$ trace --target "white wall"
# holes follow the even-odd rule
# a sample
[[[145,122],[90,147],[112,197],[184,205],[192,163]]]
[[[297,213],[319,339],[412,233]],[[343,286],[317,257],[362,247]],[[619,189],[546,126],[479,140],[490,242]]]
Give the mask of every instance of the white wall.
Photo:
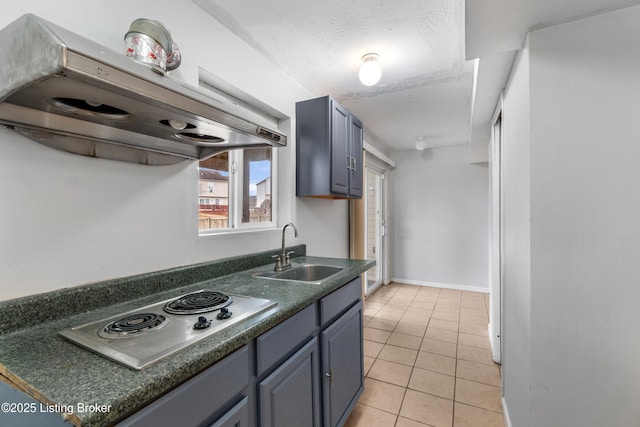
[[[391,235],[391,268],[392,280],[407,283],[448,286],[463,289],[488,290],[488,168],[486,164],[469,164],[467,145],[435,148],[422,151],[405,151],[392,153],[391,157],[398,165],[391,173],[390,207]]]
[[[529,70],[516,68],[511,80],[512,88],[519,81],[519,90],[506,94],[504,126],[510,125],[508,114],[521,116],[530,107],[530,145],[522,144],[528,137],[518,132],[504,142],[515,144],[515,157],[530,160],[530,199],[518,202],[509,218],[523,226],[505,232],[513,242],[527,239],[524,219],[530,215],[530,276],[516,272],[527,264],[521,254],[505,263],[506,271],[513,273],[514,282],[530,283],[528,308],[526,290],[504,300],[505,345],[503,370],[505,399],[513,426],[640,426],[640,410],[637,405],[640,394],[640,341],[637,329],[640,324],[640,270],[637,265],[640,254],[640,197],[639,184],[640,130],[637,123],[640,110],[640,60],[637,43],[640,38],[640,7],[637,6],[532,32],[529,37]],[[530,341],[516,335],[530,324]],[[520,174],[513,172],[504,178],[524,183]],[[512,128],[527,119],[510,123]],[[516,344],[523,344],[528,356]],[[514,249],[527,250],[518,244]]]
[[[0,128],[0,260],[0,299],[8,299],[79,284],[280,247],[280,230],[220,236],[197,237],[197,164],[192,162],[163,167],[151,167],[83,157],[49,149],[4,128]],[[108,2],[24,0],[5,4],[0,19],[1,28],[25,13],[33,13],[118,51],[122,49],[124,35],[133,20],[140,17],[157,19],[169,28],[182,53],[182,66],[171,75],[197,87],[199,66],[288,116],[293,118],[295,102],[314,96],[189,1],[149,0],[128,3],[123,7]],[[348,219],[346,203],[298,201],[295,197],[295,122],[294,118],[283,122],[283,130],[289,134],[289,147],[279,150],[280,168],[278,213],[281,224],[291,220],[299,227],[300,239],[287,236],[287,243],[307,243],[309,254],[348,257]]]
[[[637,404],[640,393],[640,335],[637,330],[640,320],[637,304],[640,299],[640,190],[640,128],[637,123],[640,112],[640,55],[637,47],[640,36],[640,7],[635,7],[531,33],[531,200],[532,234],[531,258],[532,274],[532,425],[640,425],[640,409]]]
[[[501,360],[502,366],[503,390],[505,401],[513,426],[528,426],[530,386],[531,285],[530,246],[531,242],[530,219],[530,151],[529,70],[529,50],[525,42],[525,49],[520,52],[515,60],[511,76],[506,86],[504,94],[502,129],[503,181],[503,284],[502,297],[503,305],[501,338],[502,348]]]

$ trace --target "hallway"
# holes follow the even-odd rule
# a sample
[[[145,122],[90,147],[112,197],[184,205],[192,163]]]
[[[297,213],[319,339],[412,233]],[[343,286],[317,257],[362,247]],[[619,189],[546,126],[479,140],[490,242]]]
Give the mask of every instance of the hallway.
[[[492,360],[487,330],[489,295],[481,293],[392,283],[383,287],[366,299],[364,307],[364,351],[365,389],[345,427],[442,427],[505,427],[502,411],[499,367]]]

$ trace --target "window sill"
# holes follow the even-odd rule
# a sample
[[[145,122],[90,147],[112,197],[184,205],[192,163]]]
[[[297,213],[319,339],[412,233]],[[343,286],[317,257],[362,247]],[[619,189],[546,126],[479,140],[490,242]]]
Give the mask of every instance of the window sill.
[[[198,236],[199,237],[224,236],[232,236],[236,235],[257,233],[278,231],[281,230],[277,227],[272,225],[268,225],[270,226],[251,228],[231,229],[219,230],[221,231],[213,230],[207,230],[199,231]]]

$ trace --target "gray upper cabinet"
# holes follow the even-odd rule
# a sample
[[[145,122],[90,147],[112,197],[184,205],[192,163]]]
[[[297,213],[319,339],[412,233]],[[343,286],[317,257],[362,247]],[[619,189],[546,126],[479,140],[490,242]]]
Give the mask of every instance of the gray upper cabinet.
[[[330,97],[326,96],[296,103],[297,185],[297,196],[303,196],[329,198],[362,198],[363,146],[363,127],[361,121]]]

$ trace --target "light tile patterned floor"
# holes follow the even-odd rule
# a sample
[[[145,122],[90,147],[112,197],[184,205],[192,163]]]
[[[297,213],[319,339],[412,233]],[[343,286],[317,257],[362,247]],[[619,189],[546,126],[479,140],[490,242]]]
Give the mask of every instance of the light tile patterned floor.
[[[383,287],[365,300],[364,317],[365,389],[345,427],[505,427],[501,405],[500,374],[499,367],[492,360],[487,330],[488,318],[488,294],[412,285],[392,284]]]

